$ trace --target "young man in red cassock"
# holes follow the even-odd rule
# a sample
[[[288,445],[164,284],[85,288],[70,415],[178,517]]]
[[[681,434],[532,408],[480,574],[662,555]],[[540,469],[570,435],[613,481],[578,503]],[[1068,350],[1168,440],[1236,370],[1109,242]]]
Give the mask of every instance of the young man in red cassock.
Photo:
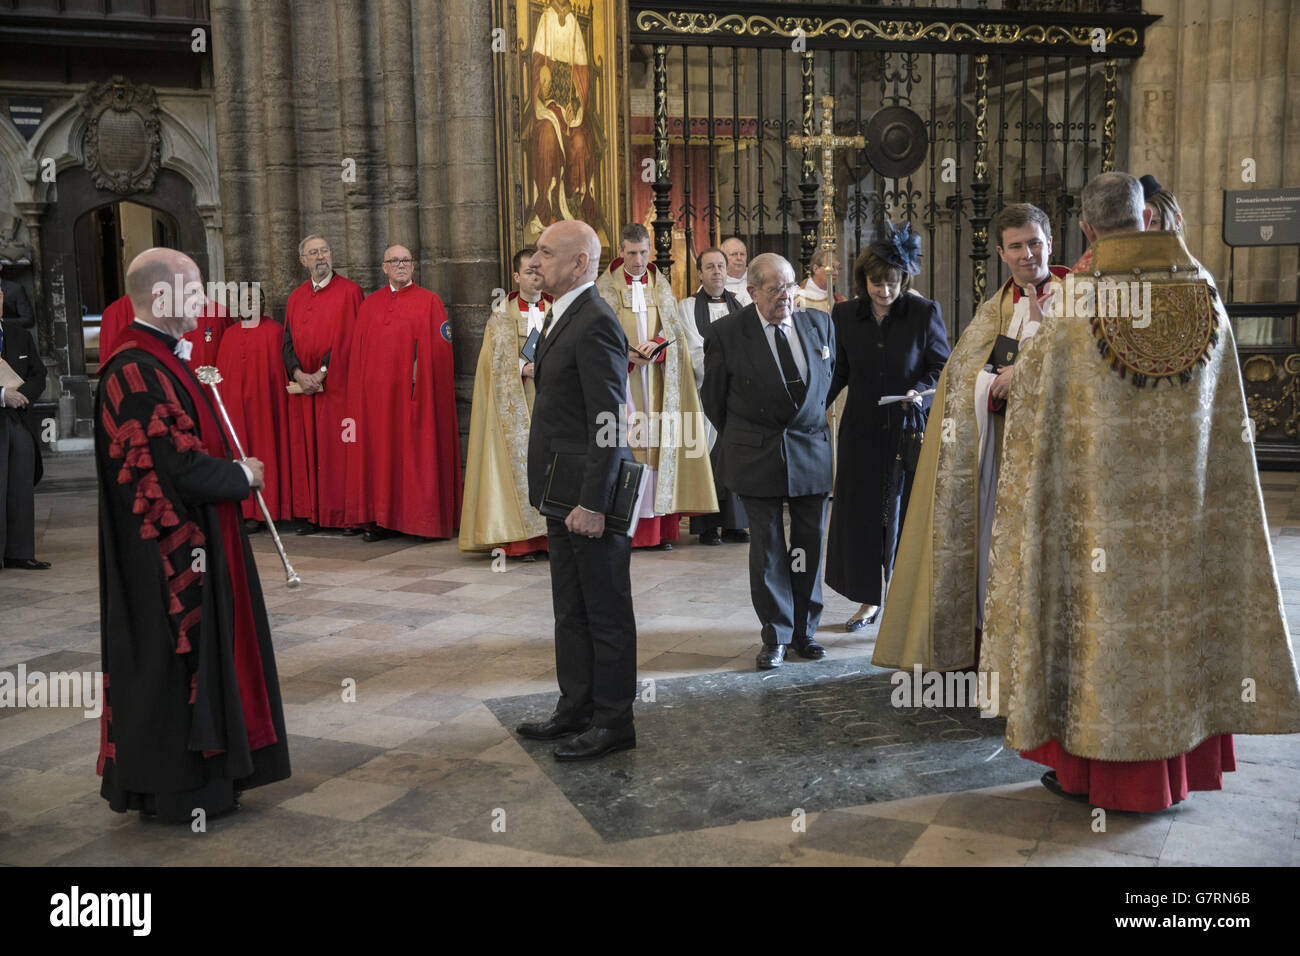
[[[265,486],[261,492],[272,521],[278,521],[288,516],[292,493],[288,436],[288,402],[282,358],[284,327],[271,318],[263,317],[243,320],[225,331],[216,364],[223,378],[219,388],[233,427],[246,453],[261,460],[265,467]],[[265,518],[253,495],[243,501],[242,512],[250,531]]]
[[[452,538],[461,508],[460,447],[454,390],[451,324],[438,296],[412,282],[414,263],[409,249],[399,245],[386,249],[382,268],[389,282],[362,302],[351,349],[346,416],[355,422],[355,445],[348,457],[347,523],[370,525],[364,540],[378,541],[400,532],[427,538]]]
[[[284,371],[302,392],[289,396],[289,443],[292,462],[292,516],[305,521],[298,534],[313,534],[321,527],[345,526],[347,458],[344,438],[348,359],[358,311],[364,295],[359,285],[333,271],[331,251],[321,236],[309,235],[299,244],[299,261],[309,271],[309,279],[292,292],[287,303],[283,355]]]
[[[101,793],[115,812],[135,809],[164,821],[192,823],[198,810],[209,816],[235,809],[239,792],[290,776],[287,740],[270,631],[256,566],[240,519],[239,504],[263,483],[263,464],[255,458],[234,462],[214,403],[187,363],[195,346],[181,337],[200,321],[175,302],[155,308],[154,285],[177,273],[196,283],[201,276],[193,260],[174,250],[151,249],[135,257],[126,276],[136,318],[116,339],[113,354],[106,356],[93,410],[99,498],[100,624],[104,702],[97,769],[103,778]]]

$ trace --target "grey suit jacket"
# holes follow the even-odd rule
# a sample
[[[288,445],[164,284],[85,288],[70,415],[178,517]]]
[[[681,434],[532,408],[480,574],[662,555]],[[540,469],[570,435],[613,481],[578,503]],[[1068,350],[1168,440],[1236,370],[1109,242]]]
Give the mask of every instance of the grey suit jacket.
[[[781,372],[766,338],[754,304],[714,322],[705,338],[705,375],[701,393],[705,413],[719,433],[721,448],[721,482],[738,496],[789,497],[831,493],[832,487],[832,456],[830,434],[825,414],[827,396],[833,375],[836,352],[834,329],[827,314],[816,310],[796,311],[792,317],[808,368],[807,394],[797,409],[783,383]]]

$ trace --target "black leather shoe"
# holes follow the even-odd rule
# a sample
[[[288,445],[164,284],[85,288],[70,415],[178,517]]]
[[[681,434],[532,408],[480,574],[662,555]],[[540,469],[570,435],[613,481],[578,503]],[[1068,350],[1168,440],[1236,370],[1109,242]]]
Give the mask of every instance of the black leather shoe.
[[[882,606],[877,606],[876,610],[869,615],[855,620],[851,619],[845,623],[844,628],[846,632],[854,632],[862,629],[870,625],[876,621],[882,609]]]
[[[786,652],[786,645],[765,645],[757,657],[756,662],[759,670],[773,669],[782,665],[784,661]]]
[[[812,639],[792,641],[792,649],[800,656],[806,659],[813,660],[820,660],[826,657],[826,649],[821,645]]]
[[[663,541],[653,549],[663,551],[671,551],[675,549],[671,541]]]
[[[393,531],[376,526],[376,527],[366,530],[363,535],[364,542],[376,542],[386,540],[397,536],[399,532]]]
[[[32,559],[4,559],[4,567],[10,569],[33,570],[45,570],[51,567],[51,563]]]
[[[307,522],[297,529],[296,534],[300,536],[304,536],[316,534],[321,530],[319,525]]]
[[[535,722],[523,723],[517,726],[516,733],[524,738],[539,740],[553,740],[587,731],[590,725],[590,721],[581,721],[573,722],[564,720],[553,715],[544,722]]]
[[[722,540],[736,543],[747,543],[750,539],[750,532],[744,529],[737,530],[723,530],[722,535]]]
[[[262,523],[255,519],[244,519],[243,524],[244,530],[249,534],[257,533],[262,527]]]
[[[563,761],[572,761],[597,758],[616,751],[636,748],[635,728],[629,724],[626,728],[608,728],[592,727],[584,733],[565,744],[558,745],[553,752],[556,760]]]
[[[362,530],[359,528],[351,527],[342,529],[342,537],[353,537],[362,534]]]
[[[699,536],[699,542],[704,545],[719,546],[722,544],[722,539],[717,529],[713,529],[704,533]]]
[[[1065,790],[1059,781],[1057,774],[1055,770],[1047,771],[1042,777],[1040,781],[1048,790],[1057,795],[1065,798],[1080,801],[1087,802],[1087,794],[1077,793],[1073,793]]]

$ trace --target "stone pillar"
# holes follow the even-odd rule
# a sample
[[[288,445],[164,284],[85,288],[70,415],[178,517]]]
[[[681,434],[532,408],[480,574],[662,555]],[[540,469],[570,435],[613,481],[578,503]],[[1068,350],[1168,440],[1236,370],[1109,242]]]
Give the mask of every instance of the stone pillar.
[[[1163,18],[1147,32],[1146,52],[1133,69],[1134,110],[1130,114],[1131,147],[1128,170],[1137,176],[1149,172],[1177,197],[1184,213],[1187,247],[1213,272],[1225,291],[1229,251],[1222,241],[1222,191],[1300,185],[1300,116],[1292,106],[1287,116],[1288,92],[1300,88],[1300,50],[1287,39],[1300,33],[1300,12],[1291,4],[1269,0],[1147,0],[1144,9]],[[1256,247],[1236,254],[1235,297],[1240,301],[1293,301],[1297,298],[1295,249]],[[1245,160],[1253,160],[1255,182],[1242,181]]]

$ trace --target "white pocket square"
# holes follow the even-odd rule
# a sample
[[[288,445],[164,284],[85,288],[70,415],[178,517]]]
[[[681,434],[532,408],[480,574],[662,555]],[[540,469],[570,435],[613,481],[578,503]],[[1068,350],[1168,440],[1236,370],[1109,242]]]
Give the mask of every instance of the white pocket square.
[[[830,352],[829,347],[824,345],[821,351],[821,355],[823,359],[830,359]]]

